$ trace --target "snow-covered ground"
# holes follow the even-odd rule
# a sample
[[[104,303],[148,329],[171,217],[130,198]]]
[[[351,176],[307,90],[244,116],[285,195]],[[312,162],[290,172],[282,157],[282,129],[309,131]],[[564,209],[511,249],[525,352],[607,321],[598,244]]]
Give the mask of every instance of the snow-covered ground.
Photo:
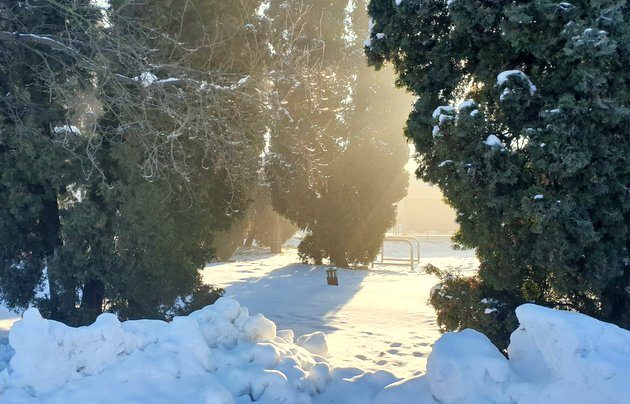
[[[399,381],[389,372],[365,372],[356,368],[331,367],[325,357],[329,354],[324,334],[316,333],[296,338],[290,330],[278,330],[275,324],[260,314],[253,315],[235,300],[222,298],[213,305],[169,323],[152,320],[119,322],[113,314],[103,314],[89,327],[72,328],[56,322],[42,319],[36,309],[29,309],[11,330],[9,339],[14,351],[9,368],[0,372],[0,402],[9,403],[192,403],[219,404],[246,403],[342,403],[346,404],[449,403],[626,403],[630,393],[630,332],[577,313],[562,312],[527,304],[516,309],[520,326],[512,335],[508,360],[480,333],[469,329],[443,335],[435,344],[429,358],[426,375]]]
[[[36,309],[29,309],[10,331],[9,345],[0,343],[0,403],[196,403],[215,404],[250,403],[341,403],[345,404],[450,403],[627,403],[630,396],[630,332],[580,314],[557,311],[529,304],[516,309],[520,327],[512,334],[508,361],[482,333],[471,330],[440,335],[427,302],[428,294],[436,280],[420,270],[424,264],[474,271],[477,264],[471,252],[450,250],[449,243],[430,240],[422,242],[420,267],[413,271],[404,266],[378,266],[369,270],[338,270],[339,286],[327,286],[325,267],[296,264],[295,249],[276,256],[255,250],[237,257],[233,262],[212,264],[203,271],[206,281],[226,287],[228,293],[215,304],[169,323],[152,320],[119,322],[113,314],[104,314],[90,327],[71,328],[57,322],[42,319]],[[386,255],[404,255],[404,248],[391,246]],[[13,313],[2,312],[8,324]]]
[[[327,286],[325,266],[298,264],[296,249],[286,249],[283,254],[275,255],[255,251],[234,257],[234,262],[212,264],[203,271],[205,281],[225,288],[227,297],[234,298],[253,312],[261,312],[280,327],[292,329],[298,335],[319,331],[327,334],[331,365],[340,366],[352,366],[371,371],[386,370],[398,377],[410,377],[424,372],[431,346],[440,336],[433,308],[428,304],[429,290],[438,282],[434,276],[425,274],[421,267],[429,263],[441,268],[460,268],[464,271],[474,271],[478,263],[472,251],[456,251],[452,249],[448,238],[425,238],[420,242],[421,254],[420,265],[412,272],[408,266],[378,265],[371,269],[363,270],[337,269],[339,286]],[[386,243],[384,256],[401,258],[409,255],[409,247],[402,243]]]

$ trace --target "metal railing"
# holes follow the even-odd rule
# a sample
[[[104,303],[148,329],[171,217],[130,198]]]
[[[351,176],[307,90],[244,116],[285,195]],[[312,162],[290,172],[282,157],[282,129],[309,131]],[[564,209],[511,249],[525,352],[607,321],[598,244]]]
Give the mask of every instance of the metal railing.
[[[411,270],[414,270],[419,263],[420,253],[420,241],[416,237],[406,236],[386,236],[381,244],[380,259],[379,265],[409,265]],[[408,244],[410,248],[410,253],[409,258],[387,257],[384,256],[384,246],[386,242],[403,242]],[[414,242],[417,247],[417,259],[414,259]],[[373,268],[376,260],[371,263]]]

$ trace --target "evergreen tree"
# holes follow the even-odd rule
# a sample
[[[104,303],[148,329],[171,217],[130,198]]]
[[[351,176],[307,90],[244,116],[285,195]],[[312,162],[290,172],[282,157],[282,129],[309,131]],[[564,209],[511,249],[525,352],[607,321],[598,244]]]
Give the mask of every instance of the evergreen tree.
[[[72,308],[74,291],[65,284],[59,261],[60,249],[63,245],[60,218],[60,202],[71,195],[72,185],[79,181],[81,176],[80,162],[59,140],[59,132],[69,132],[72,137],[77,132],[66,125],[73,111],[50,91],[50,83],[67,83],[76,94],[91,84],[81,76],[89,74],[76,63],[85,49],[76,49],[74,53],[50,51],[64,46],[47,38],[64,37],[84,41],[99,14],[89,1],[69,1],[61,0],[54,5],[47,1],[20,2],[0,1],[0,91],[2,95],[0,106],[0,202],[2,206],[0,213],[0,281],[1,298],[10,306],[24,306],[33,299],[34,291],[42,286],[45,267],[50,288],[50,303],[55,309],[54,316],[63,310]],[[70,7],[83,18],[72,25],[67,25],[67,14],[63,10]]]
[[[454,240],[463,246],[476,248],[480,263],[479,274],[471,279],[448,278],[432,297],[441,325],[448,330],[472,327],[489,334],[499,346],[505,346],[514,322],[513,307],[526,301],[579,311],[629,328],[630,324],[630,266],[628,243],[630,165],[626,159],[629,154],[628,65],[630,61],[628,11],[626,1],[605,0],[559,3],[544,0],[501,2],[458,0],[453,1],[371,0],[369,8],[374,24],[366,53],[376,67],[392,61],[398,75],[398,82],[419,96],[405,132],[413,140],[420,157],[419,177],[440,187],[449,203],[457,210],[460,229]]]
[[[367,24],[365,9],[350,2],[310,2],[302,19],[303,27],[298,38],[280,36],[278,47],[283,54],[310,55],[312,67],[295,80],[285,74],[274,83],[286,112],[280,119],[281,124],[271,130],[270,178],[274,205],[278,211],[308,233],[299,247],[301,258],[319,263],[326,259],[339,266],[367,264],[377,253],[386,230],[393,225],[395,218],[395,203],[405,195],[406,179],[403,168],[409,154],[403,141],[391,136],[397,120],[386,113],[378,114],[374,99],[387,94],[367,67],[357,69],[363,62],[356,27]]]
[[[0,134],[0,200],[5,208],[0,212],[2,268],[0,286],[3,300],[19,308],[35,301],[35,291],[47,278],[51,294],[37,303],[51,317],[75,324],[91,322],[103,309],[114,311],[124,318],[141,317],[166,318],[216,299],[221,291],[202,285],[198,270],[213,257],[213,236],[230,225],[249,204],[248,188],[257,171],[265,125],[260,122],[261,106],[253,97],[257,89],[248,87],[248,77],[256,65],[251,54],[243,54],[249,43],[254,43],[247,17],[255,21],[256,2],[241,3],[243,8],[227,7],[221,2],[113,2],[110,10],[97,9],[88,1],[0,3],[0,51],[2,75],[0,82],[3,98]]]

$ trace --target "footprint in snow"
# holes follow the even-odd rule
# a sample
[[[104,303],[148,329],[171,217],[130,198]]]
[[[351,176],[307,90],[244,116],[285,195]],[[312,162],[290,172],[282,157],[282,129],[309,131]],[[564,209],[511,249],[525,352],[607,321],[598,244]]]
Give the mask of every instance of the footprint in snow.
[[[401,347],[402,345],[402,343],[398,342],[393,342],[395,343],[391,343],[390,346],[391,347],[395,348],[397,347]]]

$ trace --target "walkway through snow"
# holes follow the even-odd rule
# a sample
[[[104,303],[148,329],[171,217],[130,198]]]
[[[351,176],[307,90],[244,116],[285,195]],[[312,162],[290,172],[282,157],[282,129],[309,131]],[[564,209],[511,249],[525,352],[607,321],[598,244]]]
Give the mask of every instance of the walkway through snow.
[[[428,303],[429,291],[437,282],[435,277],[423,273],[420,268],[429,263],[441,268],[460,268],[465,271],[472,271],[479,265],[473,252],[451,250],[450,241],[446,240],[421,243],[421,258],[418,270],[411,272],[407,266],[378,266],[369,270],[338,270],[339,287],[326,285],[325,267],[299,264],[295,249],[290,249],[278,256],[260,252],[237,256],[234,262],[212,264],[203,271],[204,281],[226,288],[226,296],[236,298],[253,313],[261,312],[277,324],[279,329],[288,328],[300,335],[320,330],[327,334],[331,365],[336,366],[354,366],[368,371],[386,370],[398,377],[410,377],[424,372],[430,348],[440,335],[435,319],[435,312]]]

